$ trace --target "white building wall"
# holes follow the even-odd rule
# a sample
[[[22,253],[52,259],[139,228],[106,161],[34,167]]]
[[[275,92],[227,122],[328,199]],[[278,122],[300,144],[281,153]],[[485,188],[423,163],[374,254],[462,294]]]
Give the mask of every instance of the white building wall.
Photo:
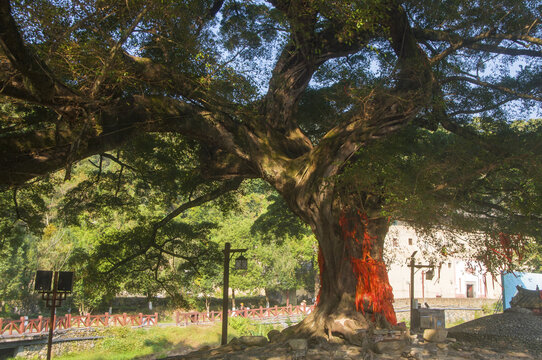
[[[468,289],[474,298],[485,298],[498,299],[502,291],[497,279],[493,279],[491,275],[476,271],[469,270],[466,262],[458,258],[442,257],[437,260],[437,266],[440,262],[440,269],[435,267],[433,279],[426,280],[426,272],[430,269],[416,269],[414,279],[414,296],[419,299],[441,297],[445,298],[466,297]],[[410,298],[410,269],[408,265],[412,252],[417,251],[416,257],[416,264],[428,265],[429,261],[425,260],[421,254],[428,250],[428,246],[419,238],[413,229],[403,224],[391,225],[385,244],[389,279],[395,298]]]

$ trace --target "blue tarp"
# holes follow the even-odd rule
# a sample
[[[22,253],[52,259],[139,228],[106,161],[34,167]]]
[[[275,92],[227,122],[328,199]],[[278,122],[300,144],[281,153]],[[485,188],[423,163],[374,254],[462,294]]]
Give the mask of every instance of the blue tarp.
[[[517,291],[516,285],[518,285],[526,289],[532,290],[536,290],[538,286],[542,291],[542,274],[538,273],[530,273],[516,272],[508,273],[504,272],[501,274],[502,278],[503,304],[503,310],[510,308],[510,300],[516,295]]]

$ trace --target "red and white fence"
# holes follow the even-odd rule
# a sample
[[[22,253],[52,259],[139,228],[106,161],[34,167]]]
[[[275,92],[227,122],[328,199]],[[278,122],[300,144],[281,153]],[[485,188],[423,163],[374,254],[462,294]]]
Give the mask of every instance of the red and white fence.
[[[267,308],[262,307],[251,309],[246,308],[228,311],[228,317],[242,317],[256,320],[275,319],[287,318],[293,316],[301,316],[310,314],[314,309],[315,305],[299,305],[295,306],[289,305],[290,306],[278,307],[278,306]],[[176,325],[184,326],[192,324],[209,323],[222,320],[222,311],[212,311],[208,312],[189,312],[185,313],[175,312],[175,319]]]
[[[121,314],[113,315],[106,313],[102,315],[94,315],[88,314],[80,316],[73,316],[70,314],[60,317],[55,316],[55,329],[85,328],[92,327],[125,326],[156,326],[158,322],[158,313],[151,315],[145,315],[141,313],[134,315],[129,315],[125,313]],[[26,334],[47,332],[50,325],[50,318],[45,318],[40,316],[36,319],[27,319],[23,316],[18,320],[8,320],[0,318],[0,335]]]

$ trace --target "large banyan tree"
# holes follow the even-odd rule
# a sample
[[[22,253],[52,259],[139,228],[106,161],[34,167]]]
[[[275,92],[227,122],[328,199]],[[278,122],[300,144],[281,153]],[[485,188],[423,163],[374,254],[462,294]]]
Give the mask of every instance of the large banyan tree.
[[[540,133],[537,120],[542,98],[542,33],[540,1],[492,1],[296,0],[64,1],[48,0],[16,1],[0,0],[0,91],[2,110],[0,137],[0,184],[13,190],[60,169],[69,177],[73,164],[98,153],[129,167],[128,160],[138,158],[137,146],[132,146],[126,159],[109,154],[146,134],[169,134],[189,145],[200,181],[213,184],[210,191],[190,200],[156,225],[155,230],[187,208],[207,202],[239,186],[243,179],[260,178],[275,188],[291,211],[310,227],[318,240],[321,283],[317,310],[296,328],[307,333],[339,334],[355,343],[357,330],[373,322],[385,327],[396,322],[383,256],[383,242],[392,218],[418,223],[426,228],[437,225],[492,234],[505,233],[536,237],[540,229]]]

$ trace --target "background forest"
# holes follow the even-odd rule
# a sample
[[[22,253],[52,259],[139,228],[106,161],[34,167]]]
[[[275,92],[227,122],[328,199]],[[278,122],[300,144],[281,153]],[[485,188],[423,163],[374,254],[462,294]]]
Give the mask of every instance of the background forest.
[[[3,316],[32,314],[39,310],[41,302],[33,291],[33,277],[37,269],[74,270],[76,277],[73,296],[63,308],[82,313],[91,312],[100,306],[106,309],[117,295],[145,296],[150,302],[158,295],[167,297],[169,308],[203,308],[211,306],[211,297],[220,298],[224,242],[231,242],[233,248],[248,248],[249,270],[230,272],[230,287],[246,296],[255,295],[261,291],[288,294],[288,290],[302,287],[314,293],[317,244],[310,230],[292,215],[273,189],[260,180],[247,181],[237,191],[201,206],[189,209],[156,232],[153,225],[179,204],[191,200],[173,195],[179,183],[191,181],[191,169],[176,166],[163,177],[147,177],[136,168],[120,161],[131,149],[126,149],[114,155],[104,154],[93,157],[75,167],[69,180],[64,181],[63,174],[57,173],[44,181],[12,191],[1,192],[1,220],[2,245],[0,249],[0,296]],[[146,136],[144,144],[149,147],[149,155],[141,166],[161,167],[182,157],[184,153],[160,153],[160,145],[173,139],[160,135]],[[157,243],[150,247],[144,246],[150,241]]]

